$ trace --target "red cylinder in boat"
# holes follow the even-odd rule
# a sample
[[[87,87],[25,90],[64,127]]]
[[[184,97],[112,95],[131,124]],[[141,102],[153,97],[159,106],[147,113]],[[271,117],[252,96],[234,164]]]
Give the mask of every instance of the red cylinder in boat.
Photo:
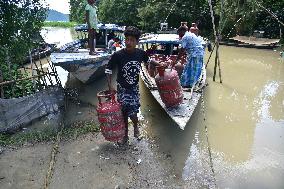
[[[102,91],[97,94],[97,95],[99,102],[99,103],[97,107],[98,119],[100,123],[100,128],[102,133],[106,140],[115,142],[118,141],[122,140],[125,134],[125,125],[121,109],[121,104],[115,100],[115,97],[116,91]]]
[[[199,32],[199,30],[196,25],[196,23],[192,23],[192,26],[190,28],[190,32],[195,34],[197,36]]]
[[[165,69],[164,67],[160,66],[158,68],[157,66],[158,73],[155,78],[155,79],[159,92],[161,98],[166,107],[174,107],[179,105],[183,100],[183,94],[182,89],[177,71],[173,69]]]

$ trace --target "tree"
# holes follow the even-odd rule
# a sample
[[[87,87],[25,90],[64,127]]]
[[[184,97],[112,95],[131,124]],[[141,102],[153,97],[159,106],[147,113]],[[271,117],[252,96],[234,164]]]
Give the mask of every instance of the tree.
[[[44,8],[42,4],[42,0],[2,0],[0,3],[0,63],[0,69],[3,72],[4,80],[16,79],[22,76],[18,70],[19,65],[21,64],[28,54],[30,48],[31,50],[38,45],[40,41],[35,39],[39,34],[46,16],[46,8]]]
[[[121,25],[125,25],[130,26],[128,25],[138,26],[139,19],[138,14],[138,9],[141,5],[141,0],[102,0],[99,4],[99,19],[104,23],[113,23]]]
[[[85,0],[70,0],[70,21],[71,21],[79,23],[85,23],[85,7],[87,3],[87,1]]]
[[[42,0],[20,0],[16,1],[10,0],[0,1],[0,32],[1,34],[0,39],[1,59],[3,62],[3,58],[7,56],[2,53],[6,51],[14,62],[19,62],[28,51],[28,49],[33,47],[35,45],[34,42],[35,34],[39,34],[46,16],[46,10],[40,2]]]
[[[278,0],[240,0],[236,1],[232,0],[219,0],[215,9],[215,11],[218,17],[220,17],[220,28],[219,28],[223,35],[223,37],[229,37],[237,35],[252,35],[254,30],[261,30],[265,31],[265,37],[271,38],[272,37],[279,38],[279,29],[280,31],[279,23],[266,11],[260,6],[262,6],[271,11],[281,20],[284,21],[284,14],[283,16],[284,8],[284,1]]]

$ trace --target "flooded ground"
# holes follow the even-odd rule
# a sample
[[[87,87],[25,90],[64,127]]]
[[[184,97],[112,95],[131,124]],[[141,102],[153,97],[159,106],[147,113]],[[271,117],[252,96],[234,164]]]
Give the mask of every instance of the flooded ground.
[[[207,71],[209,85],[204,92],[204,103],[200,102],[184,131],[180,130],[178,126],[171,120],[147,90],[144,84],[140,82],[141,100],[141,120],[144,136],[156,146],[155,155],[170,157],[171,161],[157,158],[164,170],[170,170],[175,179],[171,181],[177,183],[178,188],[215,188],[284,188],[284,94],[284,61],[280,59],[279,53],[271,50],[262,50],[221,46],[220,55],[223,84],[218,83],[219,79],[217,76],[216,83],[212,81],[214,64],[212,56]],[[82,120],[93,120],[95,114],[94,107],[97,103],[96,93],[107,88],[105,77],[93,83],[85,85],[80,82],[60,68],[58,68],[62,82],[66,83],[65,87],[75,89],[77,95],[81,102],[71,104],[67,112],[67,119],[71,122]],[[74,33],[62,28],[61,37],[66,42],[71,41]],[[205,59],[207,61],[209,55],[207,51]],[[61,30],[56,30],[48,33],[56,32]]]
[[[141,114],[144,119],[144,132],[149,138],[154,139],[160,148],[161,152],[167,152],[174,158],[175,175],[184,180],[194,180],[201,184],[205,182],[214,183],[221,188],[283,188],[284,165],[284,63],[277,51],[252,49],[221,46],[220,55],[223,84],[218,83],[219,79],[217,76],[216,82],[212,82],[214,62],[212,57],[207,70],[209,85],[204,92],[204,106],[200,102],[185,130],[180,130],[162,109],[147,90],[143,83],[140,83],[141,99]],[[97,104],[96,92],[106,88],[106,82],[104,78],[92,84],[84,85],[74,79],[69,81],[69,85],[78,89],[80,100],[93,105]],[[204,60],[208,60],[208,51]]]

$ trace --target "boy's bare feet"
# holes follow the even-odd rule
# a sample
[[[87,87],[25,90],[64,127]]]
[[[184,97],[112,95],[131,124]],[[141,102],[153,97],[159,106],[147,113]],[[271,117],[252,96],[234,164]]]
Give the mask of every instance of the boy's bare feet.
[[[143,136],[141,135],[138,127],[134,127],[134,137],[137,138],[138,141],[142,140]]]
[[[128,144],[128,140],[129,140],[128,136],[124,136],[122,140],[122,141],[117,142],[118,146],[123,146],[127,144]]]

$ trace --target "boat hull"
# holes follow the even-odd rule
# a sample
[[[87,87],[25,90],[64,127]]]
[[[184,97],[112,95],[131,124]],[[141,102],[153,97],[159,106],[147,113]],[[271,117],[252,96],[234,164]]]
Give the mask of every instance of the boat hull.
[[[195,92],[195,90],[192,94],[191,91],[183,91],[184,96],[183,101],[179,106],[172,108],[167,108],[164,103],[163,103],[156,85],[155,82],[154,78],[149,75],[146,67],[143,64],[140,76],[146,86],[150,91],[152,95],[160,105],[166,112],[173,121],[178,125],[180,129],[184,130],[194,111],[200,99],[202,90],[205,86],[206,76],[206,71],[205,67],[203,67],[202,76],[199,83],[199,88],[198,92]]]
[[[89,55],[88,52],[82,52],[80,53],[52,53],[51,56],[51,60],[55,66],[59,66],[61,67],[70,73],[79,80],[84,83],[87,83],[93,81],[98,78],[103,76],[105,67],[107,64],[109,60],[110,56],[110,54],[102,52],[103,53],[93,56],[94,55]]]

